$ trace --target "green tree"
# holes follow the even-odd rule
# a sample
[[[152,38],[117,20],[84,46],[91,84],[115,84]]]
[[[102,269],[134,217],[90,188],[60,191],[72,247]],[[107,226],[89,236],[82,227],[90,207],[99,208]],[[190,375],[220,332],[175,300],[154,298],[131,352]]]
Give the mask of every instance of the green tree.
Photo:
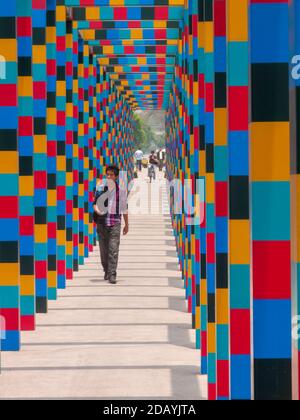
[[[134,137],[135,147],[136,151],[138,149],[144,150],[146,146],[147,142],[146,135],[144,129],[142,120],[136,115],[135,114],[134,120],[135,118],[134,129]]]
[[[141,149],[144,153],[148,153],[152,150],[156,150],[156,149],[165,147],[165,135],[162,133],[156,134],[147,118],[142,118],[137,114],[135,114],[134,117],[135,122],[134,127],[134,133],[135,149]]]

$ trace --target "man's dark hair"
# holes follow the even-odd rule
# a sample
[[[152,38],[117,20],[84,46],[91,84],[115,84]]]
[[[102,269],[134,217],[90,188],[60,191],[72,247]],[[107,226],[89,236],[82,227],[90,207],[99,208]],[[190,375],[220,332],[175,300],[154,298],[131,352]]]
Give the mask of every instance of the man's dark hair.
[[[117,178],[119,176],[119,172],[120,172],[119,168],[115,165],[111,165],[107,167],[106,172],[107,173],[109,171],[114,172],[114,174]]]

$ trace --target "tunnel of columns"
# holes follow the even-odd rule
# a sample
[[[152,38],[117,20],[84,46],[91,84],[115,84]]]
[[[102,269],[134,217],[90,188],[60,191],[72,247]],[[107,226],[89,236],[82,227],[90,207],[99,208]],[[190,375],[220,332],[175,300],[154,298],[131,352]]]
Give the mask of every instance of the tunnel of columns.
[[[57,299],[57,290],[65,288],[96,245],[96,231],[92,217],[93,190],[108,164],[117,164],[133,180],[134,164],[134,111],[164,109],[166,117],[167,179],[180,184],[184,211],[176,211],[175,188],[170,189],[171,215],[188,306],[199,352],[199,375],[208,375],[208,399],[299,399],[299,340],[298,333],[300,262],[300,160],[299,153],[300,131],[300,0],[10,0],[0,4],[0,310],[2,351],[19,351],[22,347],[22,331],[36,330],[36,313],[46,313],[48,301]],[[201,212],[192,215],[186,207],[187,201]],[[186,199],[187,182],[190,199]]]

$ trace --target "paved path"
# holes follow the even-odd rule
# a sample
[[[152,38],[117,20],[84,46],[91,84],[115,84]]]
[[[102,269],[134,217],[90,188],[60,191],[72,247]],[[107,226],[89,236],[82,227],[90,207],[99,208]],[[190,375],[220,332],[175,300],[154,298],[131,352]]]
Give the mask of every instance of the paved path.
[[[0,398],[89,399],[206,399],[206,378],[198,375],[200,356],[194,345],[194,333],[191,329],[191,316],[187,313],[183,285],[177,263],[176,251],[169,216],[160,214],[131,216],[130,234],[121,240],[118,285],[109,285],[102,278],[98,247],[69,284],[67,290],[59,291],[59,300],[50,304],[49,314],[37,316],[37,331],[22,333],[22,351],[18,353],[2,353],[2,373],[0,377]],[[151,201],[153,213],[159,206],[158,192],[152,191]],[[144,210],[148,205],[150,192],[146,190],[141,193]],[[137,189],[147,182],[144,175],[136,183]],[[136,194],[132,194],[130,208],[139,201]],[[162,203],[166,205],[166,193],[164,189]]]

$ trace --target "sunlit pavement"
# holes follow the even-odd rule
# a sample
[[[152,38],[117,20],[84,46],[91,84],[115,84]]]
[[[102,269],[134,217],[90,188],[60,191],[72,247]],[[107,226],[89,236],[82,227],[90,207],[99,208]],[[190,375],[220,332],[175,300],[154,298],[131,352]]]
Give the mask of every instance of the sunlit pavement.
[[[98,246],[64,291],[60,291],[58,301],[50,303],[49,314],[37,316],[37,331],[22,333],[22,351],[18,353],[2,353],[2,373],[0,377],[0,398],[40,399],[206,399],[207,378],[199,375],[200,351],[195,349],[195,334],[191,327],[191,315],[187,313],[183,284],[178,267],[175,244],[169,216],[156,209],[167,208],[166,188],[163,189],[162,199],[159,199],[159,189],[148,190],[145,186],[148,182],[145,171],[135,181],[137,190],[141,191],[140,197],[133,193],[130,202],[130,209],[136,206],[138,199],[143,211],[138,215],[130,215],[130,234],[122,238],[117,285],[111,285],[104,281],[100,261]],[[157,186],[163,177],[163,173],[158,173]],[[146,214],[146,207],[151,208],[151,214]]]

